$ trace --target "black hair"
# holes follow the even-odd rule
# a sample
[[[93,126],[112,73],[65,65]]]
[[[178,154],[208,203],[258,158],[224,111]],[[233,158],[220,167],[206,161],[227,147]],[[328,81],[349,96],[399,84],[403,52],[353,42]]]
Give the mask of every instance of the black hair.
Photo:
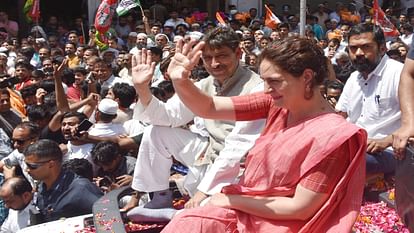
[[[62,161],[63,154],[59,146],[55,141],[47,139],[40,139],[34,143],[29,145],[24,152],[24,156],[34,155],[35,156],[42,160],[49,159],[53,160]]]
[[[55,90],[54,84],[54,80],[49,79],[47,80],[43,80],[39,83],[39,87],[43,89],[48,93],[54,92]]]
[[[27,61],[20,61],[16,63],[15,68],[17,69],[18,67],[22,67],[30,71],[33,70],[33,66]]]
[[[374,39],[377,43],[379,48],[380,45],[385,45],[385,37],[383,31],[380,27],[370,23],[362,23],[352,26],[348,34],[348,42],[350,38],[355,35],[359,35],[363,33],[369,33],[367,32],[373,33],[374,37]]]
[[[49,119],[51,113],[47,110],[45,105],[29,105],[27,109],[27,115],[30,121],[34,122],[46,119]]]
[[[74,158],[76,159],[71,159],[67,161],[65,161],[62,165],[62,169],[69,171],[71,171],[80,176],[86,178],[91,181],[93,180],[93,169],[92,165],[88,160],[83,158],[82,159]]]
[[[135,101],[136,95],[137,94],[135,88],[125,83],[117,83],[112,87],[112,91],[114,95],[114,97],[119,99],[119,105],[124,108],[127,108]]]
[[[24,129],[28,129],[29,131],[30,138],[38,138],[40,134],[40,129],[39,125],[33,122],[27,121],[26,121],[18,124],[15,128],[15,129],[19,128]]]
[[[228,27],[217,27],[213,29],[208,33],[208,34],[203,37],[203,41],[205,42],[208,47],[215,48],[228,47],[232,49],[234,51],[239,48],[240,38],[234,30]]]
[[[107,141],[103,142],[100,142],[95,145],[91,151],[91,155],[94,162],[94,163],[99,164],[108,165],[112,162],[118,157],[120,156],[120,148],[118,144],[113,142]]]
[[[77,117],[79,121],[79,123],[83,121],[83,120],[89,118],[83,113],[82,113],[74,111],[75,112],[69,112],[65,113],[62,117],[62,120],[66,118],[73,117]]]
[[[25,87],[20,90],[20,93],[23,99],[27,98],[31,96],[35,96],[36,94],[37,89],[39,88],[38,85],[30,85]]]
[[[7,179],[3,185],[8,184],[10,185],[11,193],[12,191],[13,195],[20,196],[27,192],[31,193],[33,189],[29,181],[24,177],[18,176],[19,177],[14,177]]]
[[[326,90],[329,89],[335,89],[340,90],[342,91],[344,87],[344,84],[336,80],[328,80],[325,85],[326,86]]]

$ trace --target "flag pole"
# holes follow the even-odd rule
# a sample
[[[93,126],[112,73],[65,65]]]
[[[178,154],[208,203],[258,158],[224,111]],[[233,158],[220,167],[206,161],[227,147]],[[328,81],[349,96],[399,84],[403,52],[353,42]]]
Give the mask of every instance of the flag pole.
[[[306,18],[306,0],[300,0],[300,36],[305,36],[305,32]]]
[[[139,7],[141,11],[142,15],[143,18],[145,16],[144,13],[143,9],[140,3],[139,6]]]

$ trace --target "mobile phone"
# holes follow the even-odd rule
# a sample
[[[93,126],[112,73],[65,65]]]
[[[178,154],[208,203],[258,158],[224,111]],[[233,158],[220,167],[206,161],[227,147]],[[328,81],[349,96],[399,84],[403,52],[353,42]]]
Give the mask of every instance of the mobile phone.
[[[84,131],[88,131],[91,126],[92,128],[93,123],[88,120],[89,119],[85,119],[78,125],[77,129],[76,136],[81,137],[80,132]]]
[[[99,182],[99,185],[100,187],[104,186],[105,187],[109,187],[113,182],[111,178],[107,176],[103,177]]]

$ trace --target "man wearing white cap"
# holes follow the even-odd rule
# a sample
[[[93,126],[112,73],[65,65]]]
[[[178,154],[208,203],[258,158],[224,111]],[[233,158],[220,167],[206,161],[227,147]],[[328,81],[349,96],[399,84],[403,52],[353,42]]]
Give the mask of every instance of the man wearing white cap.
[[[112,121],[116,118],[118,109],[118,103],[114,100],[107,98],[103,98],[100,102],[96,111],[95,112],[95,116],[96,122],[92,128],[90,129],[89,134],[95,136],[114,136],[121,135],[126,133],[124,129],[121,124],[114,124]]]
[[[135,32],[130,32],[127,39],[126,44],[128,51],[132,49],[132,48],[136,46],[137,35],[139,35]]]

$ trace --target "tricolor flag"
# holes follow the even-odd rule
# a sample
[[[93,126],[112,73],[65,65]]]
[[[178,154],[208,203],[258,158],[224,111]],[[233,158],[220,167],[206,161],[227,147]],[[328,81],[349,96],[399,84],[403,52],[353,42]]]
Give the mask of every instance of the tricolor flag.
[[[373,12],[374,16],[373,18],[374,24],[380,26],[383,31],[385,36],[396,37],[394,36],[399,36],[400,34],[397,29],[385,15],[384,11],[379,7],[378,0],[374,0],[373,5]]]
[[[223,18],[219,12],[216,12],[216,18],[219,23],[220,24],[222,25],[220,26],[226,26],[226,23]]]
[[[276,29],[277,25],[277,24],[281,23],[281,22],[277,16],[273,13],[269,7],[265,4],[266,13],[265,18],[265,26],[266,26],[272,29]]]
[[[23,12],[25,16],[27,22],[31,22],[32,20],[31,16],[30,18],[30,14],[33,4],[34,0],[26,0],[25,4],[23,8]]]
[[[141,5],[139,0],[121,0],[117,8],[116,7],[116,11],[119,17],[120,16],[125,15],[129,10],[138,6],[142,6]]]

